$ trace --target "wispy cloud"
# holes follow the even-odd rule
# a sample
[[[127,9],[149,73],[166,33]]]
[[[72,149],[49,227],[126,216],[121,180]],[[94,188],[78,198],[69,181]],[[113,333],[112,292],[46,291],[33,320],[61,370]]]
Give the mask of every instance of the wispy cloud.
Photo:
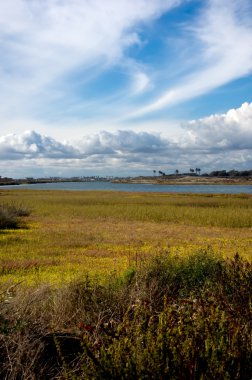
[[[252,165],[251,150],[251,104],[246,103],[239,109],[199,119],[182,124],[185,131],[177,137],[171,137],[181,132],[182,125],[178,126],[183,115],[178,114],[173,127],[172,120],[165,120],[166,109],[210,92],[239,78],[243,78],[252,73],[252,5],[250,0],[154,0],[11,0],[0,2],[0,41],[1,45],[0,72],[0,171],[17,167],[49,167],[70,172],[83,167],[110,171],[112,167],[119,172],[145,171],[149,168],[186,168],[189,162],[209,168],[219,165]],[[226,99],[222,109],[233,107]],[[244,96],[238,104],[252,99]],[[215,108],[207,113],[220,112]],[[70,137],[72,142],[61,142]]]
[[[82,72],[81,79],[98,74],[107,67],[123,63],[126,50],[131,46],[139,44],[141,38],[137,29],[141,25],[157,18],[164,12],[178,5],[181,1],[177,0],[162,1],[136,0],[132,1],[124,0],[117,1],[113,0],[102,1],[98,0],[64,0],[60,1],[52,0],[39,0],[35,1],[21,0],[0,1],[0,36],[1,44],[0,77],[1,88],[5,98],[12,100],[4,102],[6,111],[15,108],[19,110],[34,103],[33,95],[43,96],[60,97],[63,84],[62,77],[69,75],[75,70]],[[136,73],[132,70],[135,80],[135,91],[141,91],[146,86],[148,80],[144,73]]]
[[[252,5],[250,1],[244,0],[239,1],[235,0],[224,0],[220,2],[216,0],[210,0],[205,2],[204,9],[200,12],[196,21],[185,27],[194,43],[193,51],[189,49],[189,53],[194,55],[195,70],[191,68],[192,61],[192,57],[188,57],[190,64],[190,73],[182,77],[177,85],[174,85],[150,103],[133,112],[131,116],[139,116],[162,109],[169,106],[186,101],[203,94],[207,93],[216,88],[236,79],[247,75],[252,72]],[[186,61],[184,65],[186,68]]]
[[[76,112],[82,118],[91,115],[95,118],[97,108],[102,110],[104,117],[124,118],[137,117],[180,103],[209,92],[220,86],[252,72],[252,6],[250,0],[224,0],[220,2],[215,0],[207,0],[200,2],[192,17],[182,23],[177,21],[176,26],[179,36],[179,43],[175,50],[176,56],[163,54],[158,66],[155,60],[140,54],[144,47],[153,43],[151,33],[146,37],[147,26],[172,9],[190,3],[190,0],[134,0],[110,0],[106,1],[94,0],[31,1],[25,0],[11,0],[0,4],[0,38],[1,44],[0,77],[1,92],[0,97],[0,112],[10,117],[14,114],[28,118],[45,119],[47,115],[54,114],[56,118],[64,118],[66,109],[69,114]],[[129,78],[116,90],[98,91],[103,85],[99,77],[116,65],[126,72]],[[158,37],[163,44],[162,49],[169,51],[168,45],[176,44],[178,40],[168,25],[163,31],[164,35]],[[95,102],[87,91],[88,82],[96,81]],[[133,46],[138,46],[139,54],[135,56],[130,52]],[[108,78],[106,84],[110,81],[117,82],[118,78]]]
[[[150,84],[150,79],[146,73],[140,71],[136,73],[133,78],[133,94],[138,94],[144,91]]]

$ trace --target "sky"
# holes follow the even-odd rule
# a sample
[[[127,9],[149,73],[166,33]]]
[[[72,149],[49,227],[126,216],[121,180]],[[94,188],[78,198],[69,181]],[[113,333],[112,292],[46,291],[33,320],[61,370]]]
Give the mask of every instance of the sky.
[[[201,168],[201,173],[217,170],[239,170],[252,169],[252,0],[27,0],[1,0],[0,8],[0,175],[14,178],[60,176],[123,176],[152,175],[154,170],[168,173],[189,172],[190,168]]]

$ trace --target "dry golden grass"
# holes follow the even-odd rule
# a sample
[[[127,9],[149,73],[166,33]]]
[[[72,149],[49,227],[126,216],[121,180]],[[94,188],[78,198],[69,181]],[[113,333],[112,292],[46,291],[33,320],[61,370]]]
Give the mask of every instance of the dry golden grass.
[[[251,259],[252,243],[252,196],[246,195],[231,196],[223,195],[145,194],[109,192],[40,191],[20,190],[1,190],[0,199],[2,203],[8,202],[22,204],[31,210],[31,215],[26,218],[26,228],[0,231],[0,282],[15,282],[22,281],[29,285],[44,283],[60,284],[88,274],[102,279],[114,272],[119,274],[129,267],[140,264],[142,259],[166,249],[179,254],[187,254],[199,248],[210,246],[216,251],[229,256],[237,252]]]

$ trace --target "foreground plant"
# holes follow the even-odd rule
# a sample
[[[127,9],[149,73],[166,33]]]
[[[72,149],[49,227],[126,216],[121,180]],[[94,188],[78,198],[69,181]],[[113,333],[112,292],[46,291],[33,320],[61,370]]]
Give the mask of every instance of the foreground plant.
[[[187,257],[171,256],[168,251],[157,257],[140,269],[128,271],[122,279],[113,279],[106,285],[101,285],[88,279],[57,290],[47,287],[24,293],[17,293],[18,287],[2,292],[1,314],[0,359],[1,377],[11,379],[22,378],[51,379],[55,378],[82,379],[240,379],[250,380],[252,371],[251,305],[252,264],[242,259],[237,255],[231,260],[225,260],[213,255],[211,249],[199,252]]]
[[[210,252],[201,252],[185,259],[167,258],[162,257],[154,260],[144,274],[145,283],[138,284],[143,292],[134,304],[130,305],[116,329],[104,330],[100,337],[100,344],[95,346],[91,334],[87,330],[84,340],[84,344],[87,361],[83,365],[83,378],[92,378],[93,372],[96,379],[108,378],[115,379],[250,379],[252,369],[251,322],[251,303],[252,265],[242,260],[237,254],[233,260],[225,262],[212,256]],[[161,303],[161,294],[164,299]]]

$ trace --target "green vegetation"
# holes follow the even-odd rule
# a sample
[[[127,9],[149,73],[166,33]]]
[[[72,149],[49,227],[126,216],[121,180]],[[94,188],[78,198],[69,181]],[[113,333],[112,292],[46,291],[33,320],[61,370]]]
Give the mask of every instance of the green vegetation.
[[[14,216],[18,224],[2,225],[0,233],[0,377],[8,379],[198,379],[250,379],[252,370],[251,303],[252,269],[251,259],[252,195],[144,194],[137,193],[4,190],[0,192],[2,211]]]
[[[244,257],[251,258],[252,195],[237,195],[153,194],[106,192],[5,190],[0,192],[0,203],[6,205],[23,205],[22,208],[32,210],[31,214],[23,218],[18,217],[20,229],[0,229],[0,283],[24,281],[25,285],[38,285],[42,283],[59,284],[71,281],[86,273],[91,277],[99,277],[102,281],[113,272],[120,276],[128,267],[138,266],[147,258],[164,250],[181,255],[187,255],[191,252],[211,246],[214,252],[220,252],[227,257],[231,257],[237,252]]]
[[[23,378],[50,379],[54,378],[77,379],[246,379],[250,379],[252,368],[251,329],[251,302],[252,264],[242,259],[237,254],[233,259],[225,260],[209,251],[198,251],[189,257],[170,256],[168,251],[144,264],[141,269],[128,271],[124,277],[118,278],[111,277],[109,282],[102,285],[87,278],[58,289],[46,287],[35,290],[21,291],[18,287],[7,289],[2,293],[0,334],[1,355],[0,359],[1,377],[10,379]]]

